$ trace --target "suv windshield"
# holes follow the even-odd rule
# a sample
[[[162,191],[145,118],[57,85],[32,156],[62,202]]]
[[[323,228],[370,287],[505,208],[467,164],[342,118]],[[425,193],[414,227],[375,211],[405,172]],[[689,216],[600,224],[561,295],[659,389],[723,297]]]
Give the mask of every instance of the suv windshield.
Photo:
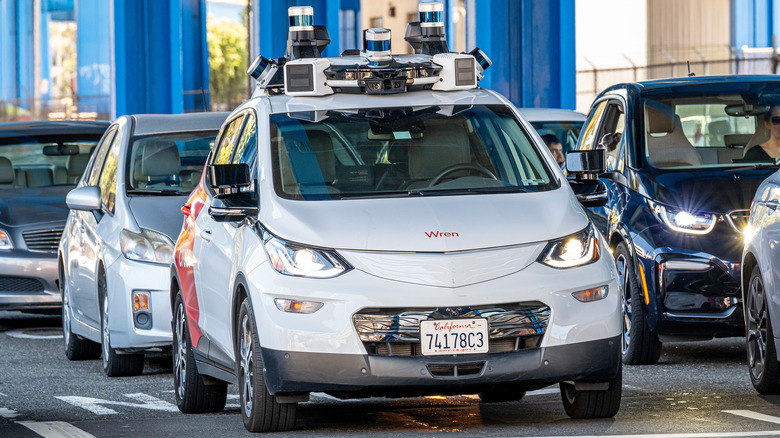
[[[0,190],[8,189],[38,188],[56,186],[74,186],[83,173],[89,159],[91,151],[99,141],[102,134],[59,135],[27,135],[17,138],[0,138]]]
[[[538,151],[509,108],[502,105],[451,105],[443,106],[380,108],[284,113],[271,115],[271,141],[274,164],[274,183],[277,194],[283,198],[313,200],[364,197],[388,197],[485,193],[500,193],[549,190],[557,186]]]
[[[218,131],[201,131],[139,136],[131,140],[131,146],[128,150],[127,171],[128,175],[127,194],[133,194],[150,195],[161,194],[181,195],[190,193],[199,182],[201,177],[205,161],[214,143]]]
[[[674,94],[654,95],[640,100],[644,118],[644,157],[648,165],[661,169],[714,168],[736,166],[758,166],[775,165],[775,160],[762,151],[761,145],[769,141],[772,128],[770,110],[780,103],[780,89],[776,85],[741,83],[719,84],[717,89],[711,86],[686,89],[684,93],[676,89]]]

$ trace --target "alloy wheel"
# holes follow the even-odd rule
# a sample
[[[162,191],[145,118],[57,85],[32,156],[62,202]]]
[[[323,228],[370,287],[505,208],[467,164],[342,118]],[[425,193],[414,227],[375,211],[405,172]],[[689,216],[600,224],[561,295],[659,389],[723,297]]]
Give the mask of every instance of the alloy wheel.
[[[622,354],[626,354],[630,345],[631,331],[631,320],[632,316],[631,305],[631,291],[629,283],[629,262],[624,254],[618,254],[615,260],[620,284],[621,288],[620,293],[623,318]]]
[[[243,403],[245,410],[246,417],[251,417],[253,406],[253,399],[254,365],[253,342],[253,335],[248,313],[243,318],[241,322],[240,357],[241,379]]]
[[[187,365],[187,347],[185,326],[186,322],[184,313],[183,304],[180,303],[176,310],[174,346],[173,350],[174,358],[174,375],[176,387],[179,397],[183,399],[185,395],[185,388],[187,377],[187,373],[186,369]]]
[[[753,277],[749,287],[748,303],[747,310],[747,346],[750,372],[755,380],[760,380],[764,372],[767,358],[766,354],[768,338],[765,292],[763,282],[760,275]]]

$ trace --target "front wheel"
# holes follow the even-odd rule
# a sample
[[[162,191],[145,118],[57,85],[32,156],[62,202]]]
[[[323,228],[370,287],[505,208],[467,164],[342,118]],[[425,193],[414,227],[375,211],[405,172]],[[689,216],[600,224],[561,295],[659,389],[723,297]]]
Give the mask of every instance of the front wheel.
[[[247,297],[241,305],[238,320],[238,326],[236,331],[238,339],[237,370],[240,402],[243,421],[247,430],[251,432],[275,432],[292,430],[295,426],[297,410],[297,403],[278,403],[275,396],[270,394],[265,384],[263,372],[264,367],[259,348],[259,338],[257,332],[257,328],[250,303]]]
[[[621,287],[621,302],[623,317],[622,358],[623,363],[630,365],[651,364],[657,363],[660,357],[662,345],[657,334],[651,331],[647,323],[647,308],[644,302],[644,294],[639,285],[634,262],[625,243],[621,242],[616,248],[614,254],[615,262]]]
[[[217,383],[210,385],[206,385],[196,366],[190,338],[182,295],[178,293],[174,305],[173,350],[173,366],[175,397],[179,410],[184,413],[218,412],[223,410],[226,404],[227,388],[227,383]]]
[[[617,376],[613,379],[609,381],[607,389],[599,390],[589,390],[577,389],[575,383],[571,382],[560,382],[560,389],[562,400],[566,414],[571,418],[576,419],[604,418],[613,417],[619,410],[622,392],[622,369],[619,369]]]
[[[144,365],[144,354],[118,354],[111,346],[110,341],[109,318],[109,302],[105,277],[101,276],[99,282],[100,295],[102,298],[102,315],[101,322],[102,354],[103,370],[108,377],[134,376],[142,373]]]
[[[748,360],[751,381],[755,389],[761,394],[770,395],[780,393],[780,363],[778,363],[773,333],[772,324],[768,310],[766,292],[760,269],[757,265],[752,271],[746,298],[746,337]]]

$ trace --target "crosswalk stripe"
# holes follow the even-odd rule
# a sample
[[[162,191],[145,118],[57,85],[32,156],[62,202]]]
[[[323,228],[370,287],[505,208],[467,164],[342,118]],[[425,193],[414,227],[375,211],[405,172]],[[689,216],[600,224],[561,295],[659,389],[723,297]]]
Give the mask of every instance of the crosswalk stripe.
[[[751,411],[747,410],[724,410],[722,412],[744,417],[767,422],[778,424],[780,424],[780,417],[772,416]]]
[[[67,422],[55,421],[51,422],[18,422],[18,424],[22,425],[39,435],[45,438],[95,438],[95,436],[80,429]]]

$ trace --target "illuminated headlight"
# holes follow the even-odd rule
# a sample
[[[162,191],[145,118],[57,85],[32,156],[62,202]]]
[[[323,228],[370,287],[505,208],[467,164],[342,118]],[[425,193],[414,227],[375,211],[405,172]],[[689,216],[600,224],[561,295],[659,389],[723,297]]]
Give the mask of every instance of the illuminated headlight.
[[[120,244],[123,255],[130,260],[167,265],[171,263],[173,252],[173,243],[166,235],[150,230],[142,229],[140,233],[136,233],[125,229],[120,232]]]
[[[649,206],[658,220],[666,225],[673,230],[685,233],[701,235],[709,233],[714,227],[716,220],[716,216],[708,213],[691,213],[681,209],[677,209],[648,200]]]
[[[12,244],[10,236],[6,231],[0,230],[0,250],[12,250],[13,248],[13,244]]]
[[[272,236],[265,244],[265,248],[273,267],[280,273],[285,275],[318,278],[333,278],[349,270],[348,264],[340,259],[334,251],[311,248],[289,243]]]
[[[745,227],[743,231],[743,237],[745,245],[749,245],[752,240],[755,234],[755,231],[752,225],[753,224],[748,223]]]
[[[594,262],[599,259],[599,242],[592,224],[590,224],[585,229],[579,232],[554,241],[550,241],[540,257],[539,261],[552,267],[559,268],[570,268],[580,266]]]

